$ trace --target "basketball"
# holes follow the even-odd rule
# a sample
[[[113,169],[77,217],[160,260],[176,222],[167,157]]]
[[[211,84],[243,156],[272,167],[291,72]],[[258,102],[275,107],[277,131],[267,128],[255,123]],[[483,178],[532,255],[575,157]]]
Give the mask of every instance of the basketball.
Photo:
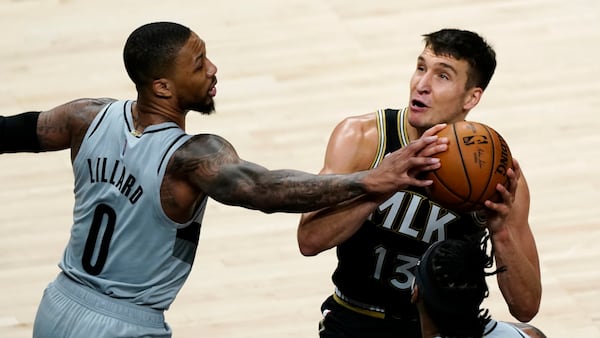
[[[507,170],[512,167],[512,156],[508,145],[499,133],[485,124],[471,121],[461,121],[456,123],[448,125],[436,135],[440,137],[447,137],[449,141],[447,151],[435,155],[441,160],[441,167],[426,174],[427,179],[433,180],[433,184],[427,187],[427,192],[430,199],[446,208],[463,212],[470,212],[484,208],[484,201],[489,200],[497,202],[502,199],[496,189],[498,183],[508,186]]]

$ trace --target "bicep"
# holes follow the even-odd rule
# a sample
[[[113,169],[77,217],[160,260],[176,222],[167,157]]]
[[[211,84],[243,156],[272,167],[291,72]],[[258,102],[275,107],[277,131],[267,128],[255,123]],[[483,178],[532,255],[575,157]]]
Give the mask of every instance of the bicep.
[[[191,185],[217,201],[227,204],[239,204],[237,200],[244,199],[239,196],[246,196],[252,188],[252,184],[260,174],[268,171],[266,168],[243,160],[239,157],[233,146],[226,140],[216,135],[206,134],[196,135],[185,144],[174,156],[171,167],[173,171],[183,174]]]

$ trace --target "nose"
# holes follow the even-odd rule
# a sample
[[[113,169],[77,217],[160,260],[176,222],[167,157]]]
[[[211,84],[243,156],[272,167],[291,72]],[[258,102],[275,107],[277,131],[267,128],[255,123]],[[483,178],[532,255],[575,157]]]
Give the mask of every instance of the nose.
[[[431,76],[429,72],[425,72],[420,75],[416,78],[415,87],[416,90],[421,93],[429,93],[431,90]]]
[[[218,70],[216,66],[211,60],[207,58],[206,61],[208,64],[207,70],[207,74],[210,78],[211,77],[215,75],[216,75],[217,71]]]

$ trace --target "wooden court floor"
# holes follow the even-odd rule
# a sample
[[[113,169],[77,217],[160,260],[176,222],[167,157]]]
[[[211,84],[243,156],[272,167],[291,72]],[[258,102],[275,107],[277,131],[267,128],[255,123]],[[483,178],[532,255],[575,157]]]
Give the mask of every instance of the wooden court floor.
[[[242,157],[273,169],[290,168],[318,172],[330,131],[344,116],[365,113],[380,108],[405,106],[408,96],[408,81],[422,47],[421,35],[447,26],[474,30],[484,35],[497,50],[499,64],[493,81],[470,118],[492,125],[506,137],[529,182],[532,196],[530,220],[540,252],[544,293],[539,314],[532,322],[553,338],[600,337],[600,144],[600,2],[593,0],[423,0],[419,1],[375,0],[362,2],[339,0],[194,0],[155,1],[145,0],[0,0],[0,77],[0,114],[10,115],[29,110],[43,110],[79,97],[134,98],[134,92],[121,63],[122,46],[129,32],[146,21],[171,20],[188,25],[207,42],[208,55],[218,67],[217,113],[208,117],[190,114],[187,128],[190,133],[212,132],[231,140]],[[294,236],[299,215],[259,213],[209,202],[195,267],[190,278],[166,316],[177,337],[316,337],[320,303],[333,291],[330,276],[336,263],[333,250],[311,258],[301,257]],[[72,173],[67,152],[0,156],[0,337],[17,338],[30,337],[33,318],[44,287],[58,272],[57,265],[69,235],[72,207]],[[493,280],[489,279],[492,292],[485,304],[497,319],[511,319]]]

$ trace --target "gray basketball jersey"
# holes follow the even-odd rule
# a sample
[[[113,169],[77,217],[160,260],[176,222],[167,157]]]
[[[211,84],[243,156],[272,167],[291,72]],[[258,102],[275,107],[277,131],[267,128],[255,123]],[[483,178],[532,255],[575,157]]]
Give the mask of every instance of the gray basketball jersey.
[[[508,323],[491,320],[486,326],[484,332],[484,338],[510,338],[512,337],[517,338],[529,338],[529,335],[525,334],[522,330]]]
[[[160,200],[160,186],[170,157],[185,142],[192,138],[174,123],[164,123],[148,127],[141,136],[134,133],[131,111],[133,101],[118,101],[110,104],[98,114],[89,127],[73,165],[75,184],[74,193],[75,199],[73,224],[70,239],[59,266],[69,277],[106,295],[162,310],[169,307],[189,275],[194,259],[198,243],[202,218],[206,205],[205,197],[192,219],[182,224],[170,220],[163,211]]]

